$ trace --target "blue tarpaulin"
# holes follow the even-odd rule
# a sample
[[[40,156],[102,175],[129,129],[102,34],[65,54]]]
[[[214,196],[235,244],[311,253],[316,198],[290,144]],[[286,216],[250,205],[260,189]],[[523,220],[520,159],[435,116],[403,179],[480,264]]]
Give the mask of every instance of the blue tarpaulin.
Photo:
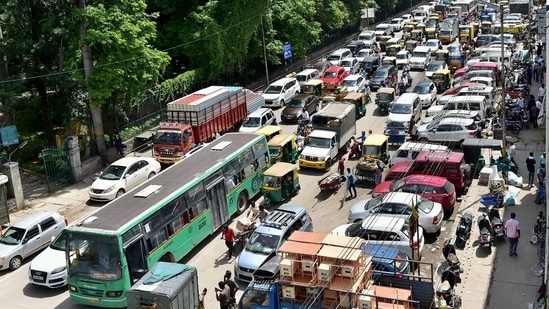
[[[167,280],[176,276],[183,272],[193,269],[186,265],[182,264],[161,262],[158,262],[153,268],[150,272],[151,276],[144,281],[144,284],[149,285],[158,282]]]

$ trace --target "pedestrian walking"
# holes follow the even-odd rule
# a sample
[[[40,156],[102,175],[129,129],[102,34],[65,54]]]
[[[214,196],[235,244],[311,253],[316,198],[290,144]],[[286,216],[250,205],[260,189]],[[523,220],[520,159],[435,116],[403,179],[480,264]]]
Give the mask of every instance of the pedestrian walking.
[[[537,117],[538,119],[539,114],[539,110],[536,104],[534,104],[530,109],[530,119],[529,119],[532,124],[534,128],[538,128]]]
[[[222,228],[222,234],[221,239],[224,239],[226,245],[228,249],[227,258],[227,260],[230,260],[234,251],[235,234],[233,229],[229,226],[226,223]]]
[[[516,220],[516,215],[513,211],[510,215],[510,219],[507,220],[505,224],[506,235],[509,241],[509,256],[517,256],[516,249],[517,251],[518,241],[520,237],[520,224],[518,220]]]
[[[229,287],[230,293],[230,297],[233,299],[235,299],[236,293],[239,288],[235,281],[230,277],[232,277],[232,273],[230,270],[226,270],[223,281],[224,281],[225,285]]]
[[[543,102],[544,96],[545,98],[546,90],[545,85],[543,84],[542,83],[538,91],[538,101]],[[537,102],[536,103],[537,105]]]
[[[540,155],[539,161],[540,167],[541,165],[544,169],[546,166],[546,153],[544,152]]]
[[[375,184],[376,186],[380,184],[382,179],[383,169],[383,168],[381,165],[380,161],[377,161],[376,164],[376,166],[374,170],[374,178]]]
[[[222,281],[220,281],[215,289],[216,294],[216,298],[220,305],[220,309],[227,309],[229,308],[230,294],[230,288]]]
[[[509,159],[517,168],[518,170],[518,164],[515,162],[514,157],[516,153],[516,147],[513,142],[509,142],[508,144],[509,144],[507,148],[507,155],[509,158]]]
[[[340,156],[340,160],[338,162],[338,170],[340,174],[341,175],[343,176],[344,175],[345,167],[345,158],[342,154],[342,156]]]
[[[539,82],[539,62],[534,62],[533,69],[533,76],[535,81],[538,82]]]
[[[533,186],[535,169],[536,167],[536,161],[533,155],[533,152],[530,152],[528,157],[525,162],[527,169],[529,173],[528,182],[529,186],[531,187]]]
[[[351,195],[347,198],[349,199],[356,198],[357,196],[356,188],[355,186],[355,182],[356,182],[354,174],[350,168],[347,168],[348,176],[348,190],[350,194]],[[353,198],[353,194],[354,192],[354,196]]]
[[[527,81],[528,85],[532,85],[532,68],[531,64],[528,64],[527,68],[526,69]]]
[[[537,172],[537,178],[539,186],[540,187],[544,187],[546,172],[544,167],[540,166],[539,165]]]
[[[122,158],[123,157],[125,156],[123,150],[123,149],[127,147],[123,142],[118,132],[116,132],[113,137],[113,142],[116,149]]]

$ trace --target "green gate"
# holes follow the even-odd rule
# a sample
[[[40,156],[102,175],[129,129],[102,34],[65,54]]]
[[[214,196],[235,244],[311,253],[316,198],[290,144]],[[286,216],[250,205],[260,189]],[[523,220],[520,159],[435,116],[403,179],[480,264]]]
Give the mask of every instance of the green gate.
[[[56,147],[43,149],[42,154],[47,180],[47,187],[49,192],[51,193],[59,189],[66,187],[74,182],[74,179],[70,162],[66,142],[62,148],[58,148]]]

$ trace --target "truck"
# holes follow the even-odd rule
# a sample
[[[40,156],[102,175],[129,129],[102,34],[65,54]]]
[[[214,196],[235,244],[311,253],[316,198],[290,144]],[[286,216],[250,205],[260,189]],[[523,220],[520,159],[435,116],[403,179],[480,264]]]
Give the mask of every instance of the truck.
[[[195,267],[183,264],[163,262],[160,261],[148,272],[143,275],[131,288],[126,295],[128,309],[156,308],[175,309],[194,309],[199,308],[205,293],[205,289],[200,295],[199,291],[197,271]]]
[[[356,132],[356,123],[355,104],[336,102],[332,102],[311,117],[311,122],[313,131],[308,135],[307,140],[308,141],[299,158],[299,167],[306,168],[322,169],[328,171],[333,163],[338,161],[338,155],[340,150],[346,150],[350,148],[350,142],[353,136]]]
[[[173,164],[184,158],[186,154],[198,145],[211,141],[217,136],[238,129],[248,114],[248,101],[254,103],[250,105],[251,109],[260,105],[261,99],[255,98],[259,95],[239,87],[217,86],[210,86],[178,99],[167,104],[167,113],[165,121],[161,122],[153,138],[153,149],[156,160],[163,164]]]
[[[509,1],[509,12],[510,14],[515,13],[519,13],[523,15],[524,16],[528,16],[530,13],[530,2],[527,0],[513,0]]]
[[[238,309],[291,309],[310,308],[314,309],[329,308],[406,308],[425,309],[430,308],[434,296],[432,271],[430,276],[423,275],[419,276],[414,275],[398,276],[394,273],[375,270],[374,259],[361,238],[318,233],[295,231],[279,249],[279,254],[274,256],[254,272],[254,278],[244,291],[238,303]],[[374,257],[378,261],[388,261],[386,257]],[[378,275],[373,274],[377,271]]]

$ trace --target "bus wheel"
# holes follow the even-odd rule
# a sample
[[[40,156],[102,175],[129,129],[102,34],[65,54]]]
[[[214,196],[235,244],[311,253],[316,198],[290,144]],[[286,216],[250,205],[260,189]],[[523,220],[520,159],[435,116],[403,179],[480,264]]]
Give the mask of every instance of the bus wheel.
[[[245,211],[248,205],[248,198],[246,193],[245,192],[241,192],[238,198],[238,203],[237,205],[238,209],[238,213],[241,214]]]

